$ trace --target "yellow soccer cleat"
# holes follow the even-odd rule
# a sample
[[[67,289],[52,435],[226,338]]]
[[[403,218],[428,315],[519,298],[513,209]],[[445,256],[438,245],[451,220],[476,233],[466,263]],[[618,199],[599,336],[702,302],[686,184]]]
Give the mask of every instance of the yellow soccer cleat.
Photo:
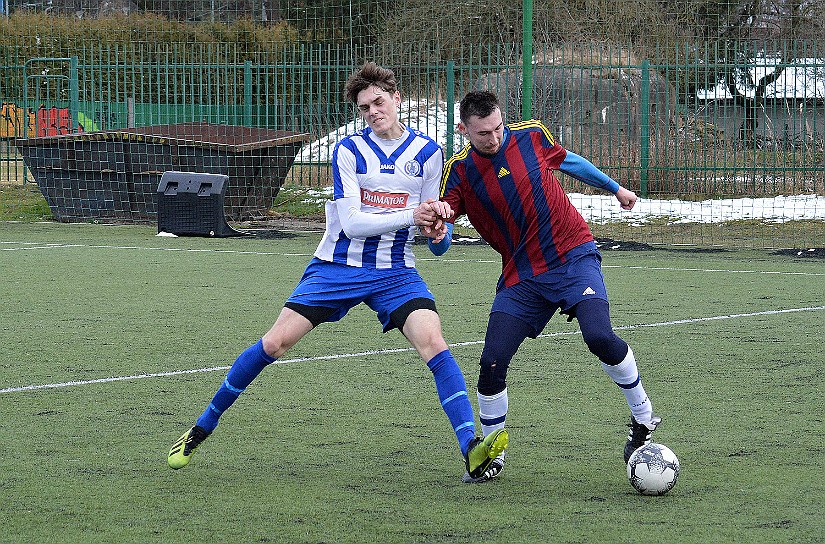
[[[468,474],[470,478],[475,479],[480,478],[490,466],[497,457],[507,448],[509,441],[509,437],[506,429],[499,429],[492,432],[482,439],[477,437],[472,441],[465,457],[465,463]]]
[[[168,464],[173,469],[179,469],[187,465],[193,455],[195,450],[200,443],[208,437],[210,433],[206,432],[203,428],[196,425],[183,434],[173,445],[170,450],[168,456]]]
[[[499,476],[503,470],[505,465],[507,449],[505,450],[495,458],[492,461],[486,470],[477,478],[471,477],[467,471],[462,478],[463,483],[482,483],[493,479]]]

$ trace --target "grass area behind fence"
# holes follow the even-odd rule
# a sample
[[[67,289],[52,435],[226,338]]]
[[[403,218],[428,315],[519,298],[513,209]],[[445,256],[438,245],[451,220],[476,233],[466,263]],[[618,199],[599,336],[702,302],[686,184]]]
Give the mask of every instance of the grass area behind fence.
[[[576,324],[555,317],[540,338],[524,343],[509,374],[511,450],[503,477],[487,485],[460,484],[463,465],[427,369],[397,331],[382,335],[373,313],[361,306],[337,324],[324,324],[250,386],[186,469],[174,472],[165,465],[166,450],[205,407],[236,354],[268,328],[302,272],[321,235],[280,231],[277,238],[157,238],[154,227],[0,223],[0,253],[3,351],[0,361],[0,490],[3,542],[165,542],[181,538],[194,542],[543,542],[818,542],[825,531],[825,456],[821,447],[823,362],[820,330],[825,306],[825,268],[820,260],[783,257],[764,251],[603,251],[614,325],[636,352],[648,392],[665,422],[655,437],[679,454],[683,470],[675,490],[663,497],[641,497],[628,485],[621,457],[627,410],[621,395],[583,345]],[[418,247],[419,267],[437,299],[446,337],[466,375],[473,405],[478,358],[500,262],[487,246],[455,246],[441,259]]]

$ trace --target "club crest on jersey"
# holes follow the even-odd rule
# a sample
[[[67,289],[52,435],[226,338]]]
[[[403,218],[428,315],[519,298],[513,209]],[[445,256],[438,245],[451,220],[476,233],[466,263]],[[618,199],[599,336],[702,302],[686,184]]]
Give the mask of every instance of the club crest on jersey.
[[[398,208],[406,208],[409,195],[404,193],[392,193],[372,191],[362,188],[361,193],[362,204],[378,207],[391,209]]]
[[[411,160],[404,165],[404,170],[406,174],[412,177],[420,176],[422,171],[421,164],[415,160]]]

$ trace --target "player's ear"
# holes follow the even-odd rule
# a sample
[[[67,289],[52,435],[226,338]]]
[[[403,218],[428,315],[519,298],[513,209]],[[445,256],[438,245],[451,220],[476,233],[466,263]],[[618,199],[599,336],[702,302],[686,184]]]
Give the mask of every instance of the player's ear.
[[[456,126],[460,134],[464,135],[462,136],[467,136],[468,132],[466,127],[463,123],[459,122]]]

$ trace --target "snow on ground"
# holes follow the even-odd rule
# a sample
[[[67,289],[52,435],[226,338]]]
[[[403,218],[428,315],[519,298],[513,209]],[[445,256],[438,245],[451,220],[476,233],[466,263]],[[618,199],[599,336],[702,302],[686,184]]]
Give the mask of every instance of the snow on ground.
[[[400,120],[409,127],[429,135],[446,149],[447,137],[447,117],[446,102],[440,102],[430,106],[428,102],[406,101],[401,103]],[[326,136],[307,145],[300,151],[295,160],[297,162],[330,162],[333,150],[338,141],[347,135],[353,133],[366,127],[366,123],[359,118],[344,126],[340,127]],[[465,145],[465,141],[456,131],[453,145],[454,151],[458,151]],[[458,124],[458,106],[456,103],[454,113],[454,122]]]
[[[693,202],[674,199],[665,200],[652,198],[640,199],[632,211],[621,210],[617,200],[611,195],[586,195],[578,193],[569,193],[569,197],[572,203],[589,223],[596,224],[615,222],[622,222],[639,225],[655,220],[667,220],[670,224],[689,223],[718,223],[739,220],[755,220],[780,223],[795,220],[825,220],[825,196],[810,195],[790,196],[781,196],[773,198],[753,198],[706,200]],[[332,197],[332,187],[307,191],[304,202],[320,204]],[[464,216],[457,221],[460,226],[471,226]]]
[[[671,223],[718,223],[737,220],[759,220],[765,222],[783,223],[788,221],[808,219],[825,220],[825,196],[810,195],[784,196],[764,198],[719,199],[699,201],[640,199],[632,211],[622,210],[613,196],[605,195],[585,195],[574,193],[569,195],[572,202],[589,223],[601,223],[621,221],[636,224],[641,224],[658,219],[666,219]]]
[[[825,196],[811,195],[797,195],[768,198],[717,199],[701,201],[665,200],[652,198],[640,199],[632,211],[622,210],[613,195],[589,195],[570,193],[570,200],[588,222],[596,224],[612,222],[625,222],[637,225],[656,220],[666,220],[670,223],[717,223],[739,220],[755,220],[780,223],[795,220],[825,220]],[[406,125],[430,135],[446,149],[447,140],[447,118],[446,103],[442,102],[432,105],[426,102],[404,101],[401,107],[400,118]],[[296,162],[330,162],[335,144],[346,135],[366,127],[365,123],[358,119],[305,146],[296,157]],[[331,197],[331,189],[308,193],[308,200],[325,200]],[[454,151],[460,150],[467,142],[456,132],[453,144]],[[457,104],[453,121],[458,122]]]

